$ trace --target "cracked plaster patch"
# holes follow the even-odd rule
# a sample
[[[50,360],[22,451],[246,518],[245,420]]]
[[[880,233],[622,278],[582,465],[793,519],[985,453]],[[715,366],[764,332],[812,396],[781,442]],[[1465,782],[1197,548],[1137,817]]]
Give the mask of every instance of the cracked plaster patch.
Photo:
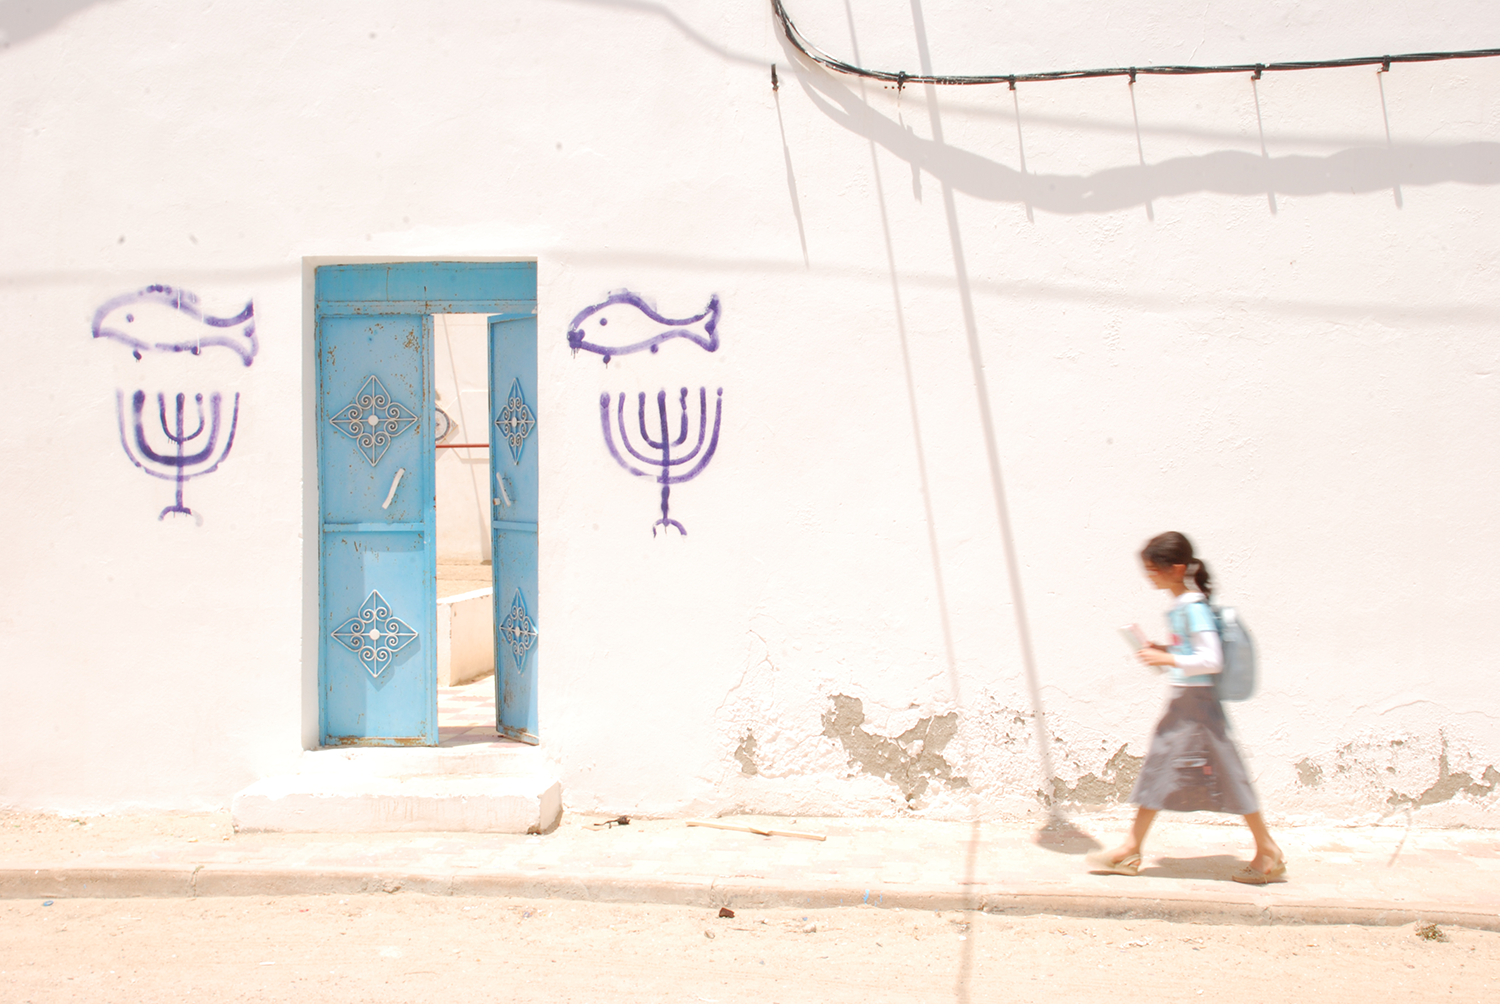
[[[729,690],[714,716],[728,776],[745,779],[755,778],[757,784],[778,781],[793,781],[792,787],[778,786],[776,791],[797,792],[796,784],[840,771],[845,763],[838,745],[822,735],[819,714],[827,691],[838,686],[815,672],[787,672],[773,660],[764,638],[750,631],[746,661],[739,680]],[[797,806],[790,804],[779,807],[790,811]]]
[[[951,788],[969,787],[969,779],[955,775],[942,752],[957,732],[958,712],[921,718],[913,726],[894,738],[879,736],[863,728],[865,717],[862,699],[836,693],[830,697],[832,708],[822,715],[823,735],[838,740],[847,754],[849,763],[864,773],[887,780],[896,785],[909,804],[928,791],[932,781],[943,781]]]
[[[747,732],[733,755],[741,766],[741,773],[748,776],[755,776],[760,772],[755,758],[756,750],[756,740],[753,732]]]
[[[1429,807],[1443,806],[1438,815],[1453,825],[1467,818],[1464,814],[1500,802],[1500,769],[1452,747],[1446,731],[1440,730],[1437,736],[1408,733],[1363,736],[1340,745],[1329,754],[1305,756],[1292,765],[1297,783],[1291,797],[1317,800],[1303,802],[1304,806],[1335,812],[1345,817],[1352,813],[1373,813],[1378,819]]]
[[[1071,785],[1059,777],[1052,778],[1052,791],[1048,804],[1067,803],[1084,806],[1103,806],[1127,801],[1140,771],[1144,758],[1130,755],[1127,751],[1127,746],[1122,744],[1112,757],[1102,766],[1098,773],[1086,773]]]
[[[1321,768],[1309,758],[1305,757],[1294,765],[1298,775],[1298,780],[1301,785],[1311,788],[1319,786],[1322,782],[1323,773]]]
[[[1494,793],[1500,782],[1500,772],[1492,765],[1487,765],[1481,775],[1480,782],[1475,780],[1470,773],[1452,771],[1449,763],[1447,739],[1444,735],[1438,760],[1438,775],[1433,784],[1416,796],[1408,795],[1392,790],[1386,804],[1394,808],[1409,806],[1414,808],[1449,801],[1461,793],[1477,798],[1482,798]]]

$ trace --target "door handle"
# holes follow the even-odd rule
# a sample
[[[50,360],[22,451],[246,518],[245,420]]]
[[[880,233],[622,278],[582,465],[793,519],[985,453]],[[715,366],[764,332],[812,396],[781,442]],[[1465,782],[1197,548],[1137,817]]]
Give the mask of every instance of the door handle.
[[[498,502],[503,500],[505,507],[512,507],[514,503],[509,496],[503,475],[498,472],[494,475],[498,485],[501,498],[495,501]]]
[[[382,509],[388,509],[392,502],[398,486],[402,478],[406,472],[404,468],[399,468],[394,477],[385,500],[382,504]]]

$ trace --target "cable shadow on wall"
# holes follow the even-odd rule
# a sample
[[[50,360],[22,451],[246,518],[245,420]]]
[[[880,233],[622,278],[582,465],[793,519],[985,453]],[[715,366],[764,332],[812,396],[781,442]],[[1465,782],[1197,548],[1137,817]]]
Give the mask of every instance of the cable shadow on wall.
[[[1006,561],[1012,604],[1035,726],[1042,790],[1047,789],[1055,772],[1046,723],[1017,552],[1010,517],[972,295],[959,226],[952,178],[930,170],[941,183],[955,272],[998,525]],[[903,158],[918,172],[938,153],[953,150],[943,143],[941,116],[933,89],[928,88],[927,102],[934,141],[927,141],[870,109],[865,100],[811,68],[783,38],[783,49],[802,87],[823,111],[870,142],[872,159],[877,145],[895,144],[921,151]],[[923,464],[920,430],[904,327],[904,317],[883,186],[875,158],[876,184],[897,317],[898,334],[905,366],[919,466]],[[1037,842],[1054,850],[1078,853],[1098,844],[1068,821],[1054,804]],[[912,2],[919,47],[926,61],[926,48],[919,3]],[[841,116],[817,93],[820,88],[836,96],[850,111]],[[929,540],[940,597],[942,590],[941,564],[934,539]],[[972,881],[972,854],[977,850],[978,833],[971,834],[968,878]],[[1006,167],[968,155],[975,160],[1015,175]],[[930,539],[933,535],[931,504],[926,506]],[[1012,186],[1012,193],[1027,201],[1023,186]],[[942,610],[945,636],[950,633],[946,609]],[[857,116],[867,128],[852,128]],[[950,642],[950,671],[954,669]]]
[[[773,66],[772,70],[773,90],[773,98],[775,104],[785,166],[786,181],[793,214],[796,222],[801,249],[805,267],[811,267],[804,224],[794,168],[786,135],[781,108],[779,91]]]
[[[1140,146],[1138,119],[1133,116],[1139,162],[1084,175],[1033,174],[946,144],[935,86],[925,85],[932,139],[923,138],[870,106],[862,87],[858,95],[838,77],[811,63],[782,35],[782,52],[808,99],[835,124],[909,164],[915,174],[925,171],[940,182],[953,260],[954,280],[961,310],[1001,541],[1004,549],[1019,643],[1033,709],[1043,790],[1050,786],[1054,772],[1014,534],[1011,525],[1002,467],[955,198],[956,191],[985,201],[1017,204],[1062,215],[1104,213],[1139,206],[1151,207],[1152,200],[1193,193],[1263,196],[1274,214],[1276,194],[1316,195],[1394,190],[1400,206],[1400,185],[1454,182],[1488,186],[1500,182],[1500,144],[1485,142],[1454,144],[1393,144],[1387,131],[1386,146],[1356,146],[1327,155],[1269,156],[1262,138],[1260,153],[1229,150],[1147,164]],[[1094,841],[1069,823],[1055,805],[1037,842],[1057,850],[1080,852]],[[910,0],[923,74],[931,74],[920,0]],[[882,191],[882,223],[890,240]]]
[[[695,45],[728,61],[764,69],[768,67],[768,61],[758,56],[735,51],[719,43],[692,26],[666,4],[649,0],[562,0],[568,3],[630,12],[657,17],[665,21]]]
[[[947,672],[954,705],[962,716],[968,710],[963,699],[952,632],[951,618],[933,507],[916,387],[891,224],[876,143],[868,141],[869,152],[893,301],[897,340],[902,364],[929,551]],[[971,786],[966,793],[969,801],[969,834],[965,849],[962,883],[970,899],[964,906],[970,916],[983,905],[971,894],[976,887],[977,860],[982,831],[975,791]],[[968,936],[962,948],[955,983],[955,998],[963,1004],[970,1000],[969,986],[974,966],[974,946],[978,933],[971,923]],[[851,42],[858,59],[858,44],[852,9],[848,0],[844,4]],[[960,729],[957,736],[965,759],[971,761],[964,730]],[[863,96],[865,85],[861,80],[859,85]]]
[[[1018,204],[1062,215],[1104,213],[1140,206],[1154,200],[1196,193],[1246,196],[1360,194],[1391,189],[1395,178],[1403,188],[1452,182],[1476,185],[1500,185],[1500,143],[1478,141],[1452,144],[1385,143],[1350,147],[1324,156],[1295,154],[1272,157],[1259,152],[1225,150],[1145,164],[1127,164],[1085,175],[1041,174],[1023,171],[945,143],[939,135],[930,140],[917,135],[878,111],[831,74],[811,64],[782,39],[787,60],[800,69],[795,75],[810,101],[835,124],[874,143],[956,191],[986,201]]]

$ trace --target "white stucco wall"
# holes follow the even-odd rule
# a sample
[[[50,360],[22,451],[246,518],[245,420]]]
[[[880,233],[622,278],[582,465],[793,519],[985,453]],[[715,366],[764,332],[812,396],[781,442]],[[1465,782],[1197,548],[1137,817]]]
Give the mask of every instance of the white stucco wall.
[[[236,788],[287,766],[316,735],[310,276],[312,263],[388,257],[521,257],[538,261],[544,739],[571,808],[656,813],[723,810],[1034,814],[1040,798],[1115,798],[1163,699],[1158,680],[1129,665],[1114,626],[1136,620],[1159,634],[1162,598],[1147,592],[1133,557],[1144,538],[1169,527],[1189,532],[1262,644],[1262,694],[1231,712],[1272,813],[1370,819],[1407,811],[1433,823],[1495,823],[1498,667],[1487,619],[1497,603],[1497,216],[1500,212],[1500,60],[1244,77],[1140,78],[902,93],[827,74],[794,58],[761,0],[188,4],[115,0],[56,16],[0,7],[0,292],[2,501],[10,532],[0,596],[0,802],[67,810],[222,805]],[[1500,38],[1500,13],[1477,0],[1401,6],[1354,3],[920,4],[825,4],[788,1],[802,31],[831,53],[880,68],[968,72],[1311,58],[1470,47]],[[723,387],[723,435],[711,467],[671,496],[689,537],[651,537],[657,491],[610,460],[597,425],[600,393]],[[199,386],[242,395],[235,444],[221,468],[186,487],[195,518],[156,519],[172,487],[144,476],[121,452],[116,395]],[[249,367],[227,350],[143,359],[89,334],[99,305],[150,282],[188,289],[221,316],[253,300],[260,350]],[[622,287],[681,317],[720,297],[722,349],[711,355],[681,341],[609,363],[566,347],[568,319]],[[882,744],[925,721],[958,729],[947,743]]]

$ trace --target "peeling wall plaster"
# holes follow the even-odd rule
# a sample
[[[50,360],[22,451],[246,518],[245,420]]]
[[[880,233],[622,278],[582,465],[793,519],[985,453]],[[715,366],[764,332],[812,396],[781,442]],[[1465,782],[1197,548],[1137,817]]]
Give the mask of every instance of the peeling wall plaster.
[[[1294,765],[1298,775],[1298,782],[1306,787],[1317,787],[1322,781],[1322,769],[1308,758],[1304,758]]]
[[[1435,825],[1486,825],[1500,808],[1500,767],[1470,752],[1472,740],[1457,741],[1441,728],[1435,735],[1397,729],[1383,735],[1372,732],[1340,744],[1328,753],[1305,755],[1292,764],[1288,783],[1266,801],[1273,811],[1337,817],[1352,821],[1378,821],[1391,818],[1416,819]]]
[[[865,720],[863,702],[858,698],[837,694],[831,696],[832,708],[822,716],[823,735],[837,739],[848,755],[849,763],[865,773],[891,781],[909,804],[927,792],[932,781],[941,781],[953,788],[969,787],[968,778],[955,775],[942,753],[955,736],[958,717],[956,712],[922,718],[913,726],[894,738],[880,736],[863,728]]]
[[[747,732],[734,754],[734,758],[741,764],[741,773],[750,776],[754,776],[760,772],[755,760],[756,744],[753,732]]]
[[[1099,807],[1128,801],[1145,757],[1129,755],[1126,745],[1121,745],[1114,755],[1096,772],[1086,773],[1070,784],[1059,777],[1052,778],[1053,788],[1049,802],[1058,804]]]
[[[751,665],[721,712],[729,715],[723,749],[734,774],[754,789],[740,789],[740,807],[757,811],[835,812],[839,803],[864,798],[862,811],[916,810],[935,817],[1040,815],[1055,810],[1088,812],[1126,805],[1142,764],[1154,712],[1149,704],[1133,709],[1116,731],[1089,730],[1057,713],[1048,716],[1055,775],[1039,777],[1032,714],[1017,707],[1017,694],[982,694],[966,709],[881,709],[870,715],[871,698],[842,692],[825,677],[795,681],[770,661],[758,637]],[[1322,755],[1310,754],[1290,763],[1276,760],[1275,741],[1238,735],[1257,786],[1273,817],[1402,822],[1413,817],[1436,825],[1479,825],[1500,807],[1500,768],[1461,752],[1446,733],[1426,736],[1405,729],[1396,734],[1367,734]],[[888,795],[880,800],[871,787],[846,787],[873,781]]]
[[[1477,798],[1483,798],[1494,793],[1500,781],[1500,772],[1491,764],[1484,767],[1481,778],[1486,784],[1477,783],[1468,772],[1455,772],[1450,769],[1447,738],[1443,736],[1437,767],[1437,777],[1432,784],[1418,795],[1412,796],[1393,790],[1387,800],[1387,804],[1393,807],[1411,806],[1418,807],[1446,802],[1461,794]]]

